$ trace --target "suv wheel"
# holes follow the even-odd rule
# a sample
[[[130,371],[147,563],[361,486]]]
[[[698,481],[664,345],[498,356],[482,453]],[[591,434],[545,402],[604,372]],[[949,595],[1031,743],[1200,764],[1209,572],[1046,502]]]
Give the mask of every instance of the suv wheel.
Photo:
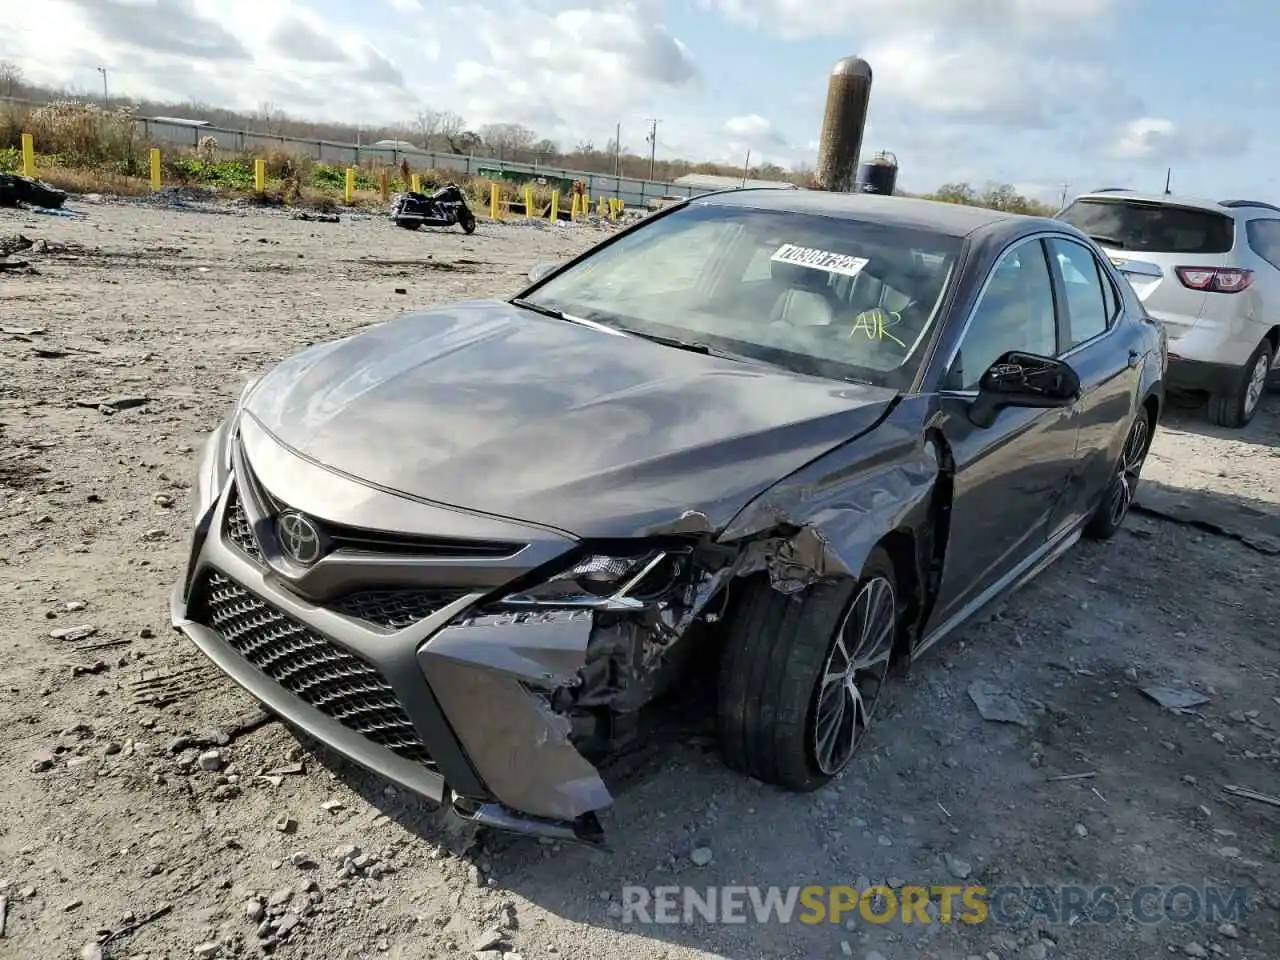
[[[1218,425],[1233,428],[1243,427],[1251,421],[1258,408],[1262,396],[1265,391],[1272,360],[1272,351],[1269,341],[1263,340],[1241,370],[1237,382],[1229,393],[1215,394],[1210,398],[1208,410],[1210,418]]]

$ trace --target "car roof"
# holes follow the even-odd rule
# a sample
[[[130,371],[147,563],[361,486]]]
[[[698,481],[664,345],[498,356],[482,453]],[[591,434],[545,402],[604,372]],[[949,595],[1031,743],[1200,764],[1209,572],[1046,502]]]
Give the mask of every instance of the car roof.
[[[1060,230],[1062,225],[1047,218],[1027,216],[978,207],[912,198],[858,193],[840,193],[810,190],[781,190],[765,188],[726,191],[694,197],[691,203],[818,215],[928,231],[961,239],[983,228],[999,225],[1026,229],[1038,223]]]
[[[1236,209],[1266,209],[1275,211],[1276,207],[1263,201],[1231,200],[1218,201],[1195,197],[1158,193],[1149,193],[1119,189],[1110,189],[1089,192],[1076,197],[1077,201],[1083,199],[1097,200],[1116,199],[1168,204],[1211,211],[1231,217]]]

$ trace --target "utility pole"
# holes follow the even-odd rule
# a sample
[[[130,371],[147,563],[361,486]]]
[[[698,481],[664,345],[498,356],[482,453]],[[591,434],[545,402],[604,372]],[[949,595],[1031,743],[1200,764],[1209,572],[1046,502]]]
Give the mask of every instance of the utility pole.
[[[1067,197],[1070,186],[1070,183],[1064,183],[1062,189],[1061,197],[1059,207],[1060,210],[1066,206]]]
[[[661,119],[653,118],[647,118],[650,125],[650,131],[647,138],[651,148],[650,153],[649,176],[650,181],[654,179],[655,158],[656,152],[657,129]]]
[[[107,69],[100,65],[96,70],[102,75],[103,93],[103,100],[104,106],[109,106],[108,80]]]
[[[615,127],[615,138],[614,142],[615,148],[615,177],[621,177],[621,149],[620,132],[621,126],[619,121]]]
[[[1167,168],[1166,181],[1164,191],[1164,195],[1170,195],[1171,191],[1171,183],[1172,167]]]
[[[749,167],[751,152],[750,148],[748,148],[744,162],[742,183],[741,186],[745,188],[749,174]]]

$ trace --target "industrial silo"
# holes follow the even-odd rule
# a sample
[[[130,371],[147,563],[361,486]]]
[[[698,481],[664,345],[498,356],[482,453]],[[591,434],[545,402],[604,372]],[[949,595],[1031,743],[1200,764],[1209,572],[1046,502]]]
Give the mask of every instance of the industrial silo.
[[[872,77],[871,67],[864,59],[849,56],[837,62],[831,73],[819,149],[817,179],[823,188],[830,191],[847,192],[853,188],[867,113]]]
[[[898,169],[897,157],[890,152],[878,152],[869,162],[859,165],[857,179],[857,188],[859,192],[892,196],[895,192]]]

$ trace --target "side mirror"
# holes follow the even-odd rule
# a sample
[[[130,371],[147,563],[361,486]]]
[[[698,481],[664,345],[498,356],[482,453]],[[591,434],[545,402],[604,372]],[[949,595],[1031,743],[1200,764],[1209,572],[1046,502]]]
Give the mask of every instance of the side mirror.
[[[561,265],[557,262],[543,261],[535,264],[528,272],[528,278],[530,282],[537,282]]]
[[[979,383],[979,393],[970,406],[969,418],[977,427],[991,426],[999,409],[1011,406],[1034,408],[1053,408],[1070,406],[1080,397],[1080,378],[1070,365],[1061,360],[1025,353],[1011,352],[1002,356],[982,377]]]

